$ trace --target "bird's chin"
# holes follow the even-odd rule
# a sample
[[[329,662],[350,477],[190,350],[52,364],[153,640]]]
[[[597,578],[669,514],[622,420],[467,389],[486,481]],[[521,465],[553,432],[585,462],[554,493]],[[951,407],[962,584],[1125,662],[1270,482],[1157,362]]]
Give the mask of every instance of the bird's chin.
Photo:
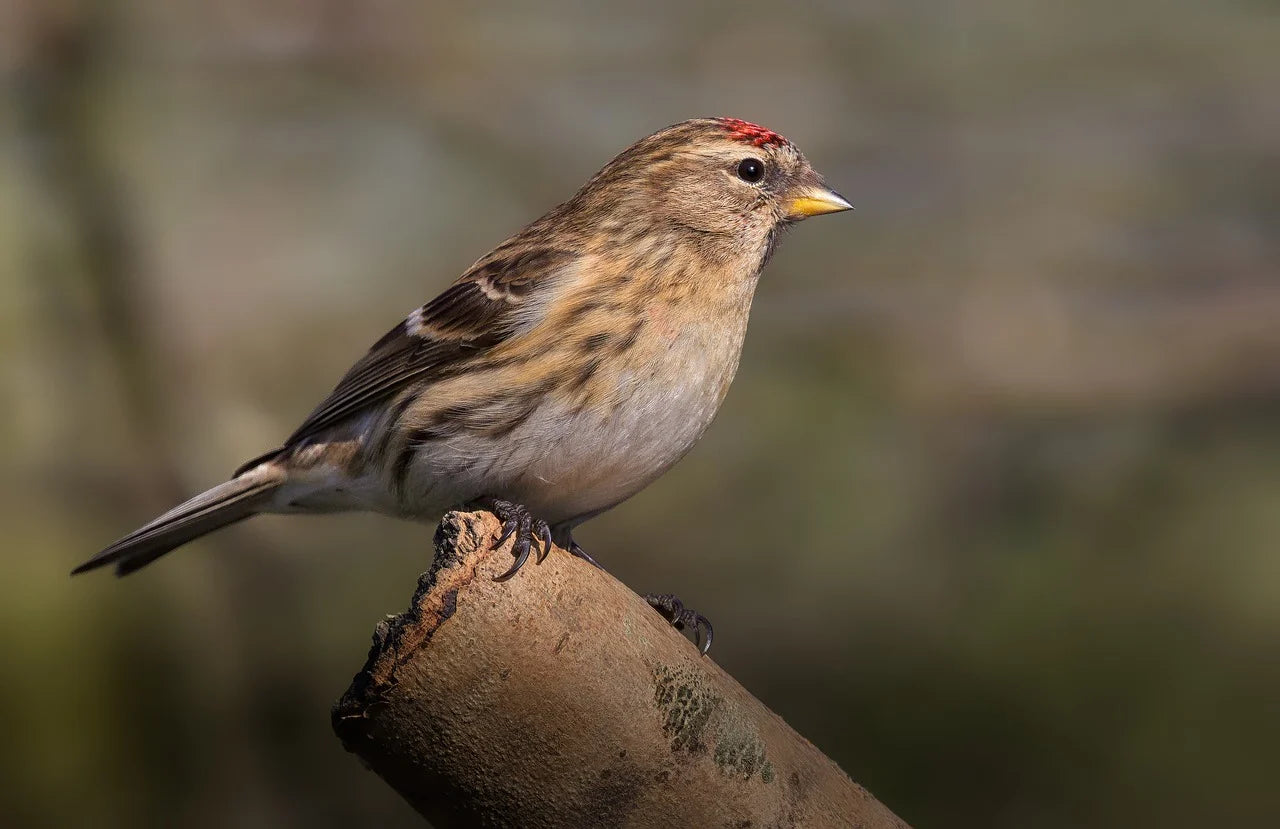
[[[768,263],[772,257],[782,237],[796,222],[784,218],[773,226],[767,238],[765,244],[763,254],[760,261],[759,269],[763,269]]]

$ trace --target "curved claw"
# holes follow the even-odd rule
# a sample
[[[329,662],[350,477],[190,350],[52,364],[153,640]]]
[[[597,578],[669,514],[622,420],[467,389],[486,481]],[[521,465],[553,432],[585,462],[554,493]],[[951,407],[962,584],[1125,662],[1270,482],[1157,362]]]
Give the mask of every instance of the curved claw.
[[[694,614],[695,643],[699,646],[700,653],[704,656],[708,653],[712,644],[714,632],[713,627],[708,619],[700,614]],[[705,627],[705,642],[703,638],[703,630]]]
[[[536,563],[541,564],[552,549],[553,542],[549,525],[544,521],[538,520],[536,528],[537,538],[541,540],[542,544],[541,548],[536,558]]]
[[[569,552],[574,556],[583,559],[598,568],[604,570],[603,566],[601,565],[591,556],[575,541],[571,541]]]
[[[494,577],[494,581],[504,581],[515,575],[527,561],[531,552],[536,553],[536,562],[541,563],[549,553],[553,544],[550,527],[543,520],[534,518],[525,506],[494,497],[485,497],[473,502],[492,512],[502,523],[501,531],[490,549],[498,549],[510,539],[514,538],[511,550],[515,560],[506,572]]]
[[[516,556],[515,560],[509,569],[502,574],[494,577],[493,580],[500,582],[508,579],[515,575],[526,562],[529,556],[531,546],[532,546],[529,536],[522,534],[516,541],[513,547],[513,552]]]
[[[701,654],[705,656],[711,647],[714,634],[713,628],[709,620],[701,614],[684,606],[681,600],[673,594],[648,594],[643,599],[674,627],[682,632],[688,629],[693,632],[695,643]]]
[[[499,548],[508,540],[518,527],[518,521],[514,518],[509,518],[503,523],[501,535],[493,542],[493,549]]]

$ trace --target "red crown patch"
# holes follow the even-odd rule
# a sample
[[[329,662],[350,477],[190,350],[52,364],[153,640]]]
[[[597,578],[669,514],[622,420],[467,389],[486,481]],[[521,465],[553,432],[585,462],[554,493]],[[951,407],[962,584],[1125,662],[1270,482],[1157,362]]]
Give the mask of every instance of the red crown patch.
[[[718,119],[734,139],[746,142],[758,147],[768,145],[781,146],[788,143],[784,137],[773,131],[755,124],[740,119],[724,117]]]

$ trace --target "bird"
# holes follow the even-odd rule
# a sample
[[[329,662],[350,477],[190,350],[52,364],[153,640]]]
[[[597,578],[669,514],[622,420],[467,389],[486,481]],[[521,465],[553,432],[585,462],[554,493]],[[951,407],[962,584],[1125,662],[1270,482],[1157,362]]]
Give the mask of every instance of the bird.
[[[229,480],[195,496],[113,543],[73,570],[73,575],[113,564],[119,577],[132,573],[187,542],[260,513],[311,514],[361,510],[430,523],[457,506],[485,507],[502,522],[494,550],[511,540],[512,565],[497,579],[511,578],[535,551],[539,564],[555,544],[595,564],[573,538],[574,528],[627,500],[667,471],[695,445],[719,410],[737,370],[756,286],[784,231],[805,218],[852,209],[849,202],[829,187],[792,142],[771,130],[735,117],[684,120],[643,138],[617,155],[572,196],[481,257],[436,298],[416,309],[379,339],[280,446],[241,465]],[[711,643],[711,623],[669,594],[645,596],[673,625]]]

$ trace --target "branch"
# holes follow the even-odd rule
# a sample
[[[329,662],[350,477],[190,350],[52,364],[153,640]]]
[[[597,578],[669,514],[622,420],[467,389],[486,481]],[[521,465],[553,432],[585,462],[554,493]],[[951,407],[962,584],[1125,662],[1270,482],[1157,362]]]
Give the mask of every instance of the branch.
[[[368,661],[333,710],[333,727],[345,745],[438,827],[485,825],[670,827],[735,826],[905,827],[904,823],[679,634],[634,593],[606,573],[556,548],[540,566],[527,566],[507,583],[491,580],[509,564],[508,545],[496,552],[488,549],[500,526],[490,513],[448,513],[436,534],[436,561],[420,581],[408,612],[378,624]]]

